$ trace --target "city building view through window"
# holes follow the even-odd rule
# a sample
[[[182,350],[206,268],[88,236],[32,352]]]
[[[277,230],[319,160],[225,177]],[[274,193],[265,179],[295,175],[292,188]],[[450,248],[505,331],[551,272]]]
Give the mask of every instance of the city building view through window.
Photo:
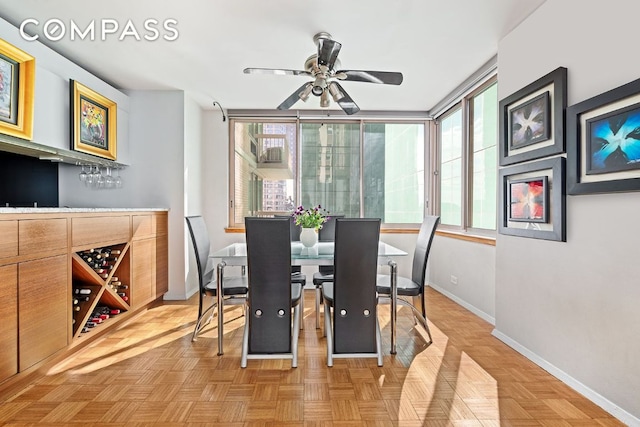
[[[292,212],[300,204],[306,208],[320,205],[331,213],[352,217],[376,217],[388,224],[419,224],[425,214],[425,123],[340,122],[287,121],[277,122],[249,122],[234,120],[232,140],[234,155],[231,193],[233,197],[230,203],[234,225],[243,226],[245,216],[268,216]]]

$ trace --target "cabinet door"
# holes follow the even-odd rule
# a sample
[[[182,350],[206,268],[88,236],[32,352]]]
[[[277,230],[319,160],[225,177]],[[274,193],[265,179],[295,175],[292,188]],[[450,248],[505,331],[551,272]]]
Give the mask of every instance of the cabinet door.
[[[0,382],[10,377],[18,372],[18,363],[17,359],[18,351],[17,344],[18,340],[17,289],[17,264],[0,267],[0,368]]]
[[[156,259],[155,257],[156,265],[156,288],[155,292],[157,297],[160,297],[168,292],[168,236],[166,235],[158,235],[156,241]]]
[[[70,290],[68,286],[68,255],[61,255],[22,263],[18,264],[18,277],[19,281],[18,294],[19,330],[19,368],[21,372],[65,347],[68,343],[68,337],[70,316],[69,307]]]
[[[139,307],[151,301],[155,298],[155,287],[156,287],[154,274],[155,266],[155,239],[146,239],[132,242],[131,249],[131,270],[132,279],[130,291],[131,293],[131,304],[135,307]]]

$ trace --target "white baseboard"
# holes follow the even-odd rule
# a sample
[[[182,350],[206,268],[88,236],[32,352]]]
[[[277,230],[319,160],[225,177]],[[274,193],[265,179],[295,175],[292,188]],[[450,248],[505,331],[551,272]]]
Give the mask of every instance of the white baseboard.
[[[185,293],[173,293],[170,291],[164,294],[163,299],[164,300],[168,300],[166,301],[172,300],[176,301],[187,300],[192,296],[198,292],[198,288],[195,288],[187,290],[186,289]]]
[[[427,285],[452,300],[458,304],[489,323],[495,326],[495,318],[451,293],[444,289],[434,284],[430,283]]]
[[[587,398],[619,420],[629,426],[640,427],[640,419],[631,414],[618,406],[560,369],[551,364],[530,350],[496,329],[493,329],[492,335],[523,355],[530,360]]]

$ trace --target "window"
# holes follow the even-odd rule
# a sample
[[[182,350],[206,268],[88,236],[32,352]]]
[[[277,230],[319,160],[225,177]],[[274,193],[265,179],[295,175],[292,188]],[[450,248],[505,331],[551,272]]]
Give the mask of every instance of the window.
[[[232,128],[234,141],[233,166],[230,171],[234,179],[229,181],[235,183],[230,192],[233,196],[231,205],[231,223],[243,224],[245,216],[261,216],[290,211],[294,206],[296,170],[295,166],[296,150],[296,123],[271,122],[257,123],[235,122]]]
[[[230,169],[230,226],[242,227],[246,216],[263,216],[289,212],[302,203],[307,208],[319,204],[331,212],[349,217],[377,217],[387,224],[420,224],[425,213],[425,121],[390,123],[363,120],[357,121],[328,121],[298,120],[275,122],[253,122],[231,119],[232,163]]]
[[[425,186],[424,124],[405,123],[365,123],[364,128],[364,172],[363,183],[364,205],[364,217],[381,217],[385,223],[405,224],[410,223],[420,224],[425,214]]]
[[[462,229],[470,228],[496,230],[497,152],[498,110],[497,84],[494,78],[466,97],[439,117],[437,121],[440,161],[439,169],[440,183],[439,191],[441,224]]]

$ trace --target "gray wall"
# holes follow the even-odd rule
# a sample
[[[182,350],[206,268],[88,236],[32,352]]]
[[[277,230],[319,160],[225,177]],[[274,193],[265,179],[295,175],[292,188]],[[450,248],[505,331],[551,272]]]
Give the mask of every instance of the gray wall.
[[[640,193],[631,193],[573,196],[567,197],[567,243],[562,243],[498,235],[496,261],[496,335],[521,351],[628,423],[640,426],[640,309],[640,286],[638,256]],[[498,54],[499,76],[499,97],[503,98],[559,66],[568,67],[568,105],[574,104],[640,77],[640,58],[637,54],[637,17],[640,12],[640,3],[635,0],[614,0],[589,6],[561,0],[549,0],[500,42]]]
[[[492,324],[495,322],[495,273],[496,251],[495,246],[461,240],[440,236],[435,236],[430,253],[429,268],[427,277],[429,285]],[[451,276],[456,276],[457,284],[451,283]]]

